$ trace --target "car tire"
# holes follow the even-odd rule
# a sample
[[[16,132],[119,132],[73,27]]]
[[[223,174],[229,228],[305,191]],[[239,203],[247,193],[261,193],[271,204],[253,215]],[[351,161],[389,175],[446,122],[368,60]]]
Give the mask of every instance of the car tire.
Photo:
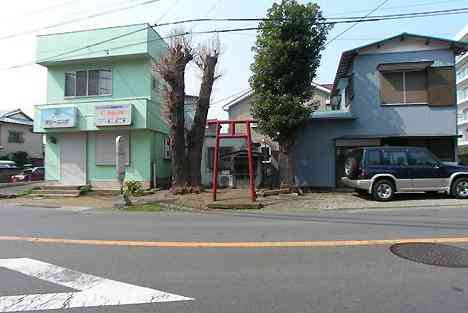
[[[355,158],[351,157],[345,160],[344,170],[345,176],[349,179],[356,179],[358,175],[358,160]]]
[[[458,199],[468,199],[468,177],[463,177],[456,179],[453,183],[451,188],[451,192],[452,196]]]
[[[372,195],[375,200],[378,201],[384,202],[392,200],[394,196],[395,192],[395,188],[394,183],[389,180],[383,179],[377,181],[373,184],[372,191]]]

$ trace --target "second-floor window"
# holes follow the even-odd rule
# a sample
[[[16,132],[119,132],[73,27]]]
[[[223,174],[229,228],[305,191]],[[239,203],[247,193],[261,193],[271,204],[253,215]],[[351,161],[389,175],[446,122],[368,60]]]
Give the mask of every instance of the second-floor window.
[[[11,143],[24,143],[24,141],[23,132],[17,131],[9,131],[8,134],[8,142]]]
[[[410,62],[410,64],[406,63],[400,64],[381,64],[378,68],[380,72],[380,95],[382,104],[403,104],[407,105],[416,104],[424,104],[438,106],[455,105],[455,75],[453,67],[428,67],[433,62]]]
[[[87,70],[72,72],[65,72],[65,97],[93,96],[104,95],[112,95],[112,71],[109,69],[100,69],[96,70]]]

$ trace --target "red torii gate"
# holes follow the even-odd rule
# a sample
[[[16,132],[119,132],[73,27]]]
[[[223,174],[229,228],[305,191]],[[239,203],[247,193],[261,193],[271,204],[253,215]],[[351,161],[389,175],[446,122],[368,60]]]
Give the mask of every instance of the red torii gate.
[[[254,171],[253,156],[252,147],[251,128],[251,124],[256,122],[253,120],[212,120],[208,121],[208,125],[216,125],[216,139],[214,153],[214,158],[212,184],[213,201],[216,201],[217,197],[217,186],[218,172],[220,140],[226,138],[242,138],[246,139],[247,147],[248,160],[249,178],[249,186],[252,202],[256,201],[256,196],[254,176]],[[246,129],[246,134],[236,134],[236,125],[245,123]],[[222,134],[220,131],[222,125],[229,125],[229,132],[226,134]]]

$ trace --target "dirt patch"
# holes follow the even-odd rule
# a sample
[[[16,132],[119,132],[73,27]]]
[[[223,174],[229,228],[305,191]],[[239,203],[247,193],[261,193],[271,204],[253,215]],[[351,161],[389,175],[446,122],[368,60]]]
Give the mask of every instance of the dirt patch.
[[[324,210],[351,209],[404,208],[454,206],[468,206],[468,200],[462,200],[454,199],[447,195],[409,194],[397,195],[394,201],[388,202],[376,202],[368,197],[364,197],[348,192],[311,192],[300,196],[293,194],[284,194],[266,197],[259,197],[258,202],[262,204],[264,211],[301,211]],[[115,203],[122,201],[119,195],[99,195],[91,193],[77,198],[33,198],[23,197],[12,199],[1,199],[2,204],[69,207],[86,207],[102,209],[111,209]],[[168,191],[159,191],[154,194],[131,198],[134,204],[160,203],[162,208],[185,209],[192,209],[205,210],[212,201],[212,194],[209,190],[199,194],[175,195]],[[223,189],[218,191],[218,201],[227,205],[242,202],[248,203],[250,199],[248,190],[240,189]]]

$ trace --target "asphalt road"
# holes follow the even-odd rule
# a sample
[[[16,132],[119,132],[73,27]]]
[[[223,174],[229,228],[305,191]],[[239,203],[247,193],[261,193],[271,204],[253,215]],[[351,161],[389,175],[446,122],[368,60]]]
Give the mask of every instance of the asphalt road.
[[[151,248],[53,243],[33,243],[20,240],[10,241],[0,240],[0,259],[29,258],[75,270],[80,272],[195,299],[188,301],[92,307],[40,312],[193,312],[205,313],[256,312],[295,312],[466,312],[468,308],[468,268],[443,268],[413,262],[394,256],[386,245],[342,246],[295,248]],[[6,207],[0,204],[0,236],[40,237],[73,239],[116,240],[233,242],[238,241],[317,241],[458,237],[468,237],[468,208],[433,208],[304,213],[221,213],[209,214],[172,212],[164,213],[133,213],[69,210],[44,208]],[[72,292],[76,290],[48,282],[4,268],[0,268],[0,308],[4,296]],[[456,245],[468,248],[468,243]]]

